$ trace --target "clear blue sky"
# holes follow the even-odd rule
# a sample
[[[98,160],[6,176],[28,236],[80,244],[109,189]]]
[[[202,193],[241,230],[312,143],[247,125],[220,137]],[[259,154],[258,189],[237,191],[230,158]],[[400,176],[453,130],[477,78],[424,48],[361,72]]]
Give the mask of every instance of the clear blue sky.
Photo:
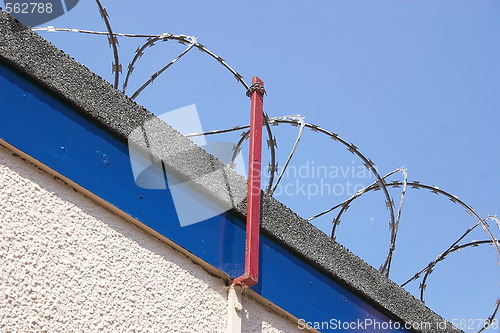
[[[498,140],[500,101],[500,1],[303,1],[102,1],[109,14],[114,31],[155,34],[165,32],[198,36],[200,42],[222,57],[249,81],[254,74],[264,79],[268,92],[264,106],[270,116],[302,114],[310,122],[337,133],[360,148],[361,152],[373,160],[382,175],[403,165],[408,168],[409,178],[440,187],[457,195],[475,208],[481,216],[500,213],[500,151]],[[196,103],[205,131],[248,123],[248,100],[234,78],[213,60],[194,49],[136,99],[156,114]],[[291,191],[275,196],[305,218],[347,198],[349,194],[348,182],[367,185],[376,180],[365,173],[358,173],[361,162],[336,142],[307,130],[292,163],[297,173],[302,165],[303,177],[287,176],[281,184]],[[408,189],[391,277],[400,284],[445,249],[475,221],[462,208],[429,192]],[[489,247],[466,250],[447,259],[430,278],[426,298],[428,306],[449,319],[479,319],[489,315],[499,292],[498,271],[495,252]],[[345,215],[336,239],[378,269],[387,252],[389,216],[381,192],[376,192],[358,199]],[[113,79],[111,72],[112,54],[105,38],[78,34],[40,32],[42,36],[109,81]],[[167,42],[149,50],[137,65],[130,92],[184,48],[181,44]],[[106,31],[93,1],[82,1],[72,11],[44,25]],[[278,141],[281,166],[296,136],[296,127],[274,127]],[[343,193],[305,195],[300,190],[301,184],[315,184],[320,187],[323,183],[338,184]],[[120,39],[120,57],[124,70],[141,41]],[[329,170],[346,171],[351,175],[320,177],[312,174],[315,166],[324,166]],[[329,233],[333,215],[314,221],[319,228]],[[487,239],[485,232],[476,232],[469,239]],[[237,135],[219,137],[218,141],[237,139]],[[416,295],[417,287],[415,283],[407,289]],[[397,204],[399,193],[391,191]],[[492,223],[496,236],[500,237],[497,227]],[[398,174],[390,179],[401,179]]]

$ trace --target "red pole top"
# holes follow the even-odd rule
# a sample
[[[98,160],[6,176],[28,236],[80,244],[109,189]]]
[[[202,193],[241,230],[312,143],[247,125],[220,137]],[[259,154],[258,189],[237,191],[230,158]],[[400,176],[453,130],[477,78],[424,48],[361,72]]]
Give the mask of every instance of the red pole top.
[[[261,84],[263,87],[264,83],[259,77],[255,76],[253,77],[252,78],[252,84],[257,83]]]

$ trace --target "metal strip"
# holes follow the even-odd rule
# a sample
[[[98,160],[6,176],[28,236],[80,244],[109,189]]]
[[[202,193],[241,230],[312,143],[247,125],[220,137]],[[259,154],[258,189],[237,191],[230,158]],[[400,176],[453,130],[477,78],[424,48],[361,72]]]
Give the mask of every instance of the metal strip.
[[[246,220],[246,233],[245,270],[244,274],[233,281],[233,285],[241,283],[249,287],[255,285],[258,281],[259,255],[259,243],[261,210],[261,175],[262,153],[262,136],[263,114],[263,100],[264,90],[258,89],[254,89],[251,95],[250,134],[248,185],[247,215]],[[264,83],[257,77],[252,77],[252,86],[259,85],[263,87]]]
[[[242,333],[242,312],[243,308],[242,303],[242,295],[243,289],[238,285],[230,285],[228,292],[228,311],[227,315],[228,320],[226,330],[227,333]]]

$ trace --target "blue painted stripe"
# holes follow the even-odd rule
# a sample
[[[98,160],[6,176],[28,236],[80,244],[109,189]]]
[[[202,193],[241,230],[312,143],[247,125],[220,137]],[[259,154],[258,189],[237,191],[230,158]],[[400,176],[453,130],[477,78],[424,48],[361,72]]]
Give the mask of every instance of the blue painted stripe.
[[[184,227],[180,227],[169,190],[148,190],[138,187],[135,183],[130,165],[127,144],[113,136],[103,128],[5,66],[0,65],[0,138],[31,156],[130,215],[232,277],[243,274],[245,237],[244,222],[231,213],[225,213],[202,222]],[[328,328],[322,327],[321,332],[336,332],[335,323],[342,322],[350,323],[366,319],[388,324],[391,319],[372,306],[296,256],[268,237],[262,236],[260,283],[252,289],[292,314],[309,322],[331,322]],[[347,332],[408,332],[402,329],[381,329],[371,326],[364,329],[343,330]]]

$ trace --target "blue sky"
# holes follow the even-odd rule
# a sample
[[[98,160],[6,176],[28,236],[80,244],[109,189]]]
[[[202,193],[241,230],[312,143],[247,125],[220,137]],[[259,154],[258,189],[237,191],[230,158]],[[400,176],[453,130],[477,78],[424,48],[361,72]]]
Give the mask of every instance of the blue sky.
[[[440,187],[458,196],[475,208],[482,217],[499,213],[500,153],[498,142],[500,74],[500,1],[494,1],[237,1],[103,1],[115,32],[159,34],[165,32],[197,36],[202,44],[222,57],[248,81],[256,74],[264,80],[268,93],[265,99],[265,109],[270,116],[302,114],[310,122],[334,132],[355,145],[376,164],[380,173],[385,174],[401,166],[408,168],[409,179]],[[248,123],[249,102],[242,87],[217,62],[196,50],[192,50],[138,97],[137,101],[156,114],[196,103],[205,131]],[[306,218],[347,198],[350,194],[348,183],[368,185],[376,179],[363,171],[361,161],[332,140],[307,130],[292,163],[296,174],[302,166],[302,177],[291,173],[281,183],[291,191],[275,195],[278,199]],[[462,208],[430,192],[409,189],[405,200],[391,278],[400,284],[444,250],[475,221]],[[479,319],[490,315],[499,292],[497,258],[490,245],[450,255],[430,278],[426,296],[427,305],[448,319]],[[381,191],[358,198],[342,219],[337,240],[377,268],[382,264],[387,250],[389,217]],[[65,33],[39,33],[105,79],[111,81],[112,52],[105,37]],[[137,66],[130,87],[130,93],[155,71],[182,51],[183,46],[173,42],[165,42],[148,50]],[[81,1],[72,11],[44,25],[105,31],[94,1]],[[295,138],[298,129],[281,125],[273,128],[278,140],[278,157],[282,166]],[[121,64],[125,68],[142,41],[119,39]],[[303,193],[299,187],[314,183],[320,188],[325,182],[344,191],[333,194],[321,193]],[[333,216],[329,214],[313,223],[329,234]],[[326,177],[312,174],[322,166],[330,171]],[[487,234],[478,230],[469,239],[486,239]],[[237,140],[238,133],[209,140]],[[416,295],[419,284],[415,283],[407,288]],[[398,191],[390,191],[396,203],[400,200]],[[498,239],[500,234],[494,223],[490,223]],[[396,174],[391,180],[402,179]]]

